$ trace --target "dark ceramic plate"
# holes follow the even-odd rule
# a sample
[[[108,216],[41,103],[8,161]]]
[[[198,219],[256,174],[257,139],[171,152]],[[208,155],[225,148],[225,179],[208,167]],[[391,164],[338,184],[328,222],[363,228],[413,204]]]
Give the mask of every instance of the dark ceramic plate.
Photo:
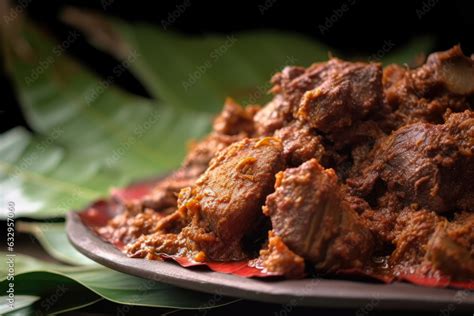
[[[390,284],[328,279],[276,280],[247,278],[210,271],[205,268],[184,268],[173,262],[150,261],[142,259],[129,258],[110,244],[106,243],[85,226],[77,214],[70,211],[67,217],[67,230],[68,236],[73,245],[82,253],[97,262],[116,270],[141,277],[167,283],[184,288],[215,294],[274,303],[304,306],[350,308],[365,310],[369,308],[400,309],[413,309],[439,311],[455,309],[469,311],[474,310],[474,292],[463,290],[431,288],[423,287],[401,282]]]

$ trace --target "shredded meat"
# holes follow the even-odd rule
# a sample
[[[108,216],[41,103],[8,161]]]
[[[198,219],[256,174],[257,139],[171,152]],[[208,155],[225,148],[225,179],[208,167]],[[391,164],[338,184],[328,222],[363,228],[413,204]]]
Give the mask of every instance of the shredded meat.
[[[457,112],[472,108],[472,97],[474,93],[474,60],[464,56],[459,46],[456,46],[451,50],[430,55],[425,65],[412,70],[395,65],[390,66],[385,69],[384,74],[385,97],[393,112],[391,122],[394,127],[416,122],[423,122],[438,123],[443,122],[443,116],[446,110]]]
[[[419,267],[423,262],[427,252],[427,245],[438,225],[442,225],[445,221],[443,218],[439,217],[433,212],[425,210],[414,211],[408,208],[401,211],[395,222],[394,233],[394,239],[393,241],[395,248],[390,257],[390,264],[395,267],[396,272],[401,273],[411,268],[413,269]]]
[[[427,246],[427,256],[428,262],[441,271],[458,279],[464,279],[469,278],[474,279],[474,213],[468,213],[465,212],[456,214],[456,218],[450,223],[444,221],[442,225],[438,225],[436,230],[429,242]]]
[[[268,236],[268,245],[260,251],[260,255],[255,264],[263,267],[266,271],[280,275],[285,275],[290,278],[301,278],[304,276],[305,266],[304,258],[296,254],[288,248],[288,246],[283,242],[281,238],[272,231],[269,231]]]
[[[412,204],[440,213],[449,211],[457,208],[467,210],[474,209],[473,183],[474,169],[474,112],[469,111],[449,115],[445,124],[416,123],[404,126],[394,132],[390,136],[383,138],[370,155],[367,161],[368,167],[360,169],[360,177],[348,180],[348,184],[352,186],[361,196],[368,196],[373,190],[378,180],[382,181],[386,187],[388,194],[396,196],[400,202],[391,206],[398,208]]]

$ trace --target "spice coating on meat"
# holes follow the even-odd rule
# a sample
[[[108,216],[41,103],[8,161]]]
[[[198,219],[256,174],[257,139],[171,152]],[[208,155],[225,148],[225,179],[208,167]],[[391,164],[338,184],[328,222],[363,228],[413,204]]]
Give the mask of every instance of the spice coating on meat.
[[[334,133],[350,126],[367,116],[370,112],[378,108],[383,103],[382,74],[382,67],[378,64],[371,64],[355,63],[345,67],[339,71],[331,74],[323,83],[312,90],[306,92],[302,98],[297,111],[297,118],[304,122],[308,122],[308,125],[325,133]]]
[[[421,122],[439,123],[443,121],[443,116],[448,108],[457,113],[473,107],[474,83],[474,60],[463,55],[458,45],[448,51],[431,54],[424,65],[415,69],[408,69],[396,65],[388,66],[384,72],[385,99],[394,112],[391,119],[394,127],[416,122]]]
[[[213,130],[207,137],[198,142],[191,142],[188,153],[180,169],[170,175],[158,183],[151,194],[139,201],[134,207],[151,208],[157,210],[165,209],[169,207],[176,207],[178,193],[181,189],[192,185],[207,168],[209,163],[216,153],[230,145],[246,137],[249,137],[255,133],[255,129],[253,121],[253,117],[258,110],[258,107],[254,106],[243,108],[232,99],[228,98],[221,113],[214,119]]]
[[[325,169],[313,158],[296,168],[287,169],[277,175],[277,181],[275,185],[275,192],[267,197],[264,212],[271,218],[274,231],[288,246],[292,251],[308,260],[319,270],[326,271],[332,271],[342,268],[358,268],[362,267],[373,251],[372,235],[359,219],[357,215],[344,200],[342,191],[337,182],[337,177],[333,169]]]
[[[199,216],[199,221],[204,223],[206,230],[213,232],[221,242],[229,246],[241,241],[242,237],[253,229],[261,216],[261,208],[267,195],[273,190],[274,175],[284,167],[281,142],[275,138],[265,137],[256,139],[245,139],[232,145],[220,152],[211,162],[209,167],[190,189],[181,193],[179,208],[185,209],[189,216]]]
[[[283,152],[286,160],[289,166],[297,166],[306,161],[315,158],[319,161],[323,160],[326,154],[322,142],[322,138],[315,133],[312,129],[296,121],[280,129],[275,132],[274,136],[282,140],[283,146]]]
[[[368,166],[362,170],[359,179],[351,179],[348,183],[357,189],[363,195],[368,195],[373,189],[378,178],[385,183],[388,193],[397,195],[401,208],[414,203],[421,207],[440,213],[452,210],[457,208],[467,210],[474,209],[473,184],[472,180],[474,169],[474,113],[470,111],[460,113],[451,114],[445,124],[435,125],[427,123],[417,123],[400,128],[389,136],[381,140],[369,157]]]
[[[410,270],[428,271],[430,273],[441,271],[455,278],[474,278],[474,213],[461,213],[451,222],[433,212],[422,210],[417,211],[405,209],[400,214],[396,221],[395,232],[395,250],[388,260],[395,273],[403,274]]]
[[[455,218],[451,223],[446,222],[436,227],[436,231],[431,238],[427,246],[427,253],[426,257],[429,263],[437,269],[457,279],[464,279],[469,278],[474,279],[474,213],[464,213],[456,214]]]
[[[126,244],[125,251],[129,256],[159,259],[161,253],[184,256],[196,261],[227,261],[246,260],[270,273],[298,279],[310,271],[334,273],[347,269],[384,274],[391,277],[412,274],[465,280],[474,278],[474,95],[474,58],[465,57],[460,48],[456,46],[448,51],[431,54],[425,64],[413,69],[392,64],[384,69],[377,63],[349,62],[335,58],[306,67],[286,67],[271,78],[273,99],[264,106],[241,106],[231,99],[226,100],[223,110],[215,119],[211,133],[191,146],[181,168],[158,183],[150,195],[122,206],[124,210],[98,232],[113,241]]]
[[[267,271],[279,275],[283,275],[289,278],[302,278],[304,275],[305,265],[304,258],[291,251],[281,238],[272,231],[269,231],[268,238],[268,245],[261,250],[259,258],[255,262],[255,264],[263,267]]]
[[[264,218],[261,209],[266,196],[273,190],[274,175],[284,167],[284,162],[281,143],[278,139],[269,137],[251,139],[247,138],[231,145],[217,154],[211,161],[208,168],[192,186],[181,190],[178,200],[178,210],[170,216],[172,222],[177,222],[180,227],[171,248],[166,248],[167,252],[191,253],[194,257],[197,253],[204,258],[220,261],[243,259],[247,257],[242,245],[242,239],[253,232]],[[144,256],[142,244],[146,245],[148,253],[160,251],[164,247],[164,243],[159,236],[164,232],[170,234],[169,230],[164,229],[157,234],[145,237],[135,245],[128,248],[129,254],[136,256]],[[165,235],[167,243],[170,235]]]

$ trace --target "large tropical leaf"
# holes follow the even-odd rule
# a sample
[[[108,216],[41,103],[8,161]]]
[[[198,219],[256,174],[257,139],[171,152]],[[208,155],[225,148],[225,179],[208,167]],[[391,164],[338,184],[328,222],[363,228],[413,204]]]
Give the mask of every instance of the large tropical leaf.
[[[162,31],[150,25],[115,22],[116,27],[127,43],[123,46],[136,51],[140,57],[136,63],[131,64],[131,68],[156,98],[181,107],[196,108],[214,111],[220,107],[224,98],[229,96],[243,103],[263,103],[269,100],[269,81],[272,75],[287,65],[296,65],[307,66],[315,62],[327,60],[330,49],[320,43],[311,40],[301,35],[270,31],[257,31],[235,34],[227,37],[221,36],[190,37]],[[358,59],[365,60],[380,61],[386,63],[411,63],[418,55],[428,53],[433,43],[429,38],[419,38],[406,46],[394,45],[373,56],[365,56]],[[338,52],[331,50],[332,55],[338,56]]]
[[[32,305],[40,299],[40,298],[36,296],[26,295],[19,295],[15,297],[14,307],[13,308],[7,303],[8,299],[8,296],[0,296],[1,301],[2,303],[0,306],[0,314],[3,315],[21,315],[28,307]]]
[[[18,222],[16,227],[17,231],[24,233],[28,233],[35,237],[46,251],[50,255],[57,260],[72,265],[96,265],[96,263],[80,253],[70,244],[65,231],[65,227],[64,223],[54,223],[44,222],[40,223],[24,222]]]
[[[8,305],[0,306],[0,315],[16,316],[25,315],[25,316],[34,315],[53,315],[67,312],[83,308],[103,300],[103,299],[92,292],[75,292],[70,288],[66,288],[59,285],[56,292],[51,293],[43,298],[27,295],[15,295],[15,305],[13,309]],[[0,297],[2,301],[6,301],[7,297]]]
[[[57,53],[58,49],[48,38],[28,26],[23,38],[29,48],[28,59],[18,54],[11,54],[11,72],[27,118],[38,134],[34,135],[21,128],[14,129],[0,136],[0,185],[6,201],[14,201],[16,216],[26,216],[40,218],[63,215],[66,211],[83,206],[94,198],[106,194],[110,187],[124,184],[138,178],[147,177],[177,166],[184,153],[186,141],[191,137],[200,137],[209,127],[209,115],[193,111],[184,111],[127,94],[111,87],[80,67],[63,53]],[[7,215],[2,211],[2,218]]]
[[[143,279],[118,272],[102,266],[70,267],[48,263],[23,255],[17,255],[15,259],[15,295],[32,295],[45,298],[54,293],[61,287],[68,289],[63,293],[84,293],[80,295],[92,295],[99,296],[114,302],[124,304],[144,306],[174,308],[203,308],[213,296],[179,288],[154,281]],[[0,284],[0,290],[5,293],[9,281],[2,277]],[[235,301],[235,299],[222,298],[214,307],[226,304]],[[0,275],[6,276],[5,264],[1,266]],[[0,254],[5,256],[5,252]]]
[[[244,104],[251,103],[264,103],[271,97],[267,92],[270,87],[270,79],[273,74],[288,65],[296,65],[307,66],[315,62],[327,60],[330,55],[351,59],[355,56],[343,56],[338,52],[324,45],[299,34],[273,31],[269,30],[238,33],[226,36],[221,35],[187,36],[163,30],[153,25],[141,23],[126,23],[120,20],[103,18],[99,15],[75,9],[66,9],[63,15],[65,20],[84,31],[95,45],[124,60],[130,68],[157,100],[163,100],[167,103],[179,108],[192,109],[215,112],[221,108],[223,100],[229,96]],[[433,45],[433,38],[422,37],[413,40],[407,44],[401,45],[391,40],[387,40],[380,49],[369,56],[359,56],[354,59],[384,63],[414,64],[417,58],[430,52]],[[131,63],[127,62],[131,56],[139,56]]]
[[[236,34],[225,37],[221,36],[189,37],[161,31],[149,25],[138,24],[133,25],[116,22],[116,26],[127,42],[127,46],[137,50],[141,57],[130,67],[155,97],[173,105],[185,108],[197,108],[215,112],[220,108],[225,97],[229,96],[243,103],[261,103],[269,99],[267,92],[271,76],[287,65],[307,65],[313,62],[324,60],[328,58],[328,48],[298,35],[264,31]]]

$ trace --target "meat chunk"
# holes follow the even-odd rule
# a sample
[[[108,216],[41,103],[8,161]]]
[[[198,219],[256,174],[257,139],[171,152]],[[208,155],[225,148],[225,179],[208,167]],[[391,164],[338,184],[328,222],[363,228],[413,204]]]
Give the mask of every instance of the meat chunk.
[[[433,212],[425,210],[415,211],[407,208],[402,211],[396,220],[394,245],[395,249],[391,255],[389,261],[395,273],[404,274],[416,273],[431,274],[439,272],[457,279],[469,279],[474,278],[474,213],[461,213],[451,222]]]
[[[442,222],[444,223],[436,226],[436,230],[427,246],[427,258],[434,268],[439,270],[446,274],[458,279],[474,279],[474,213],[459,213],[452,223]]]
[[[391,255],[389,261],[397,273],[405,273],[411,270],[419,269],[425,258],[427,250],[427,245],[438,225],[447,222],[444,218],[438,216],[436,213],[425,210],[416,211],[406,208],[397,217],[394,229],[394,241],[395,249]]]
[[[386,102],[394,112],[390,120],[394,128],[407,124],[419,122],[441,123],[444,115],[448,109],[454,112],[459,112],[472,108],[474,91],[474,60],[464,56],[459,45],[445,52],[431,54],[424,66],[411,70],[395,65],[390,66],[385,69],[383,79]]]
[[[472,179],[474,175],[474,113],[470,111],[450,115],[445,124],[437,125],[425,123],[417,123],[403,127],[381,141],[374,149],[367,163],[369,167],[363,168],[358,178],[349,180],[346,182],[363,196],[367,196],[375,189],[378,178],[382,181],[388,191],[396,194],[400,203],[400,208],[413,203],[421,207],[440,213],[458,208],[466,210],[474,210],[474,200],[473,195],[474,189]]]
[[[283,151],[281,143],[278,139],[267,137],[256,139],[246,139],[233,144],[217,154],[206,171],[191,188],[185,190],[180,193],[179,209],[193,219],[195,224],[206,231],[214,234],[224,248],[237,250],[232,255],[239,257],[240,245],[242,238],[251,231],[262,217],[261,206],[264,202],[267,195],[272,191],[275,174],[284,167]],[[236,259],[236,258],[222,258],[222,253],[206,251],[207,256],[215,260]]]
[[[272,100],[259,111],[258,111],[254,117],[254,122],[256,130],[256,134],[260,136],[268,136],[272,135],[274,131],[281,128],[288,122],[292,120],[292,114],[290,109],[289,104],[281,95],[276,95]]]
[[[302,278],[304,275],[305,263],[303,258],[297,255],[288,248],[279,236],[275,235],[274,231],[269,231],[268,238],[268,245],[260,251],[260,257],[257,259],[255,264],[264,268],[264,270],[274,274],[286,276],[288,278]]]
[[[293,66],[285,67],[282,72],[275,74],[272,79],[273,87],[272,92],[276,94],[280,94],[287,103],[287,109],[289,113],[296,114],[300,103],[303,96],[307,91],[312,90],[323,83],[329,76],[340,71],[351,64],[335,58],[334,58],[325,63],[316,63],[307,68]]]
[[[424,66],[417,70],[415,74],[416,79],[426,94],[432,93],[436,86],[440,85],[451,93],[465,96],[474,94],[474,60],[465,56],[459,46],[454,46],[453,48],[447,51],[435,53],[431,54]],[[420,84],[424,80],[424,85]]]
[[[146,257],[161,252],[172,254],[179,253],[203,260],[207,259],[220,261],[239,260],[246,258],[247,254],[242,243],[243,238],[252,233],[264,219],[261,209],[266,197],[272,190],[275,174],[284,167],[283,149],[280,141],[275,138],[265,137],[256,139],[246,138],[229,146],[218,153],[211,161],[208,168],[191,187],[184,188],[180,191],[178,199],[178,210],[162,219],[155,233],[141,236],[136,242],[129,244],[127,251],[130,256],[137,257]]]
[[[255,128],[253,120],[254,116],[260,109],[258,106],[248,106],[244,108],[238,104],[230,98],[228,98],[225,103],[222,112],[215,118],[213,126],[213,130],[218,133],[224,135],[235,135],[243,133],[248,136],[252,136],[255,132]]]
[[[275,186],[276,191],[267,197],[264,213],[270,216],[275,234],[281,238],[290,250],[303,257],[314,265],[318,270],[327,271],[334,271],[341,268],[347,268],[362,267],[371,254],[373,247],[372,235],[359,219],[357,214],[344,199],[341,189],[337,181],[337,177],[332,169],[325,169],[313,158],[296,168],[288,169],[278,174]]]
[[[325,150],[322,142],[322,138],[308,127],[297,121],[295,121],[276,131],[274,136],[282,140],[283,146],[283,152],[288,165],[293,166],[297,166],[306,161],[314,158],[320,161],[324,158]]]
[[[181,168],[176,171],[162,180],[155,186],[150,194],[137,203],[140,204],[132,206],[144,209],[149,208],[159,211],[171,207],[176,207],[177,195],[182,188],[192,185],[207,168],[210,161],[216,152],[225,148],[229,145],[245,137],[243,134],[233,135],[230,136],[217,133],[212,133],[201,141],[195,144],[192,144],[190,150],[187,155]]]
[[[368,114],[381,106],[383,102],[382,75],[382,69],[380,64],[348,63],[338,71],[330,74],[321,84],[312,90],[306,92],[302,98],[297,111],[296,115],[298,119],[325,133],[335,133],[353,125],[357,122],[365,118]]]
[[[213,126],[213,131],[205,138],[199,142],[191,143],[187,156],[185,158],[181,168],[159,182],[150,194],[133,207],[151,208],[157,210],[165,209],[169,207],[176,207],[177,195],[182,188],[192,185],[197,179],[207,168],[210,161],[216,153],[229,145],[246,137],[249,137],[255,133],[253,118],[259,107],[252,106],[244,108],[228,97],[221,113],[215,118]]]
[[[188,153],[184,160],[183,165],[184,168],[195,167],[199,167],[202,173],[208,166],[210,161],[218,151],[222,150],[232,143],[239,141],[246,137],[250,137],[255,133],[254,116],[257,112],[259,108],[255,106],[251,106],[243,108],[229,97],[225,103],[224,108],[220,114],[215,118],[213,125],[213,130],[209,135],[199,142],[191,143]]]
[[[320,77],[319,71],[315,71],[314,76],[310,70],[302,67],[294,66],[286,66],[281,72],[277,73],[272,77],[271,82],[273,85],[271,92],[281,97],[279,98],[285,102],[285,106],[282,110],[286,117],[292,117],[295,108],[297,107],[304,92],[308,90],[308,86],[319,84],[320,82],[319,75]],[[324,63],[316,64],[309,68],[324,68]]]

